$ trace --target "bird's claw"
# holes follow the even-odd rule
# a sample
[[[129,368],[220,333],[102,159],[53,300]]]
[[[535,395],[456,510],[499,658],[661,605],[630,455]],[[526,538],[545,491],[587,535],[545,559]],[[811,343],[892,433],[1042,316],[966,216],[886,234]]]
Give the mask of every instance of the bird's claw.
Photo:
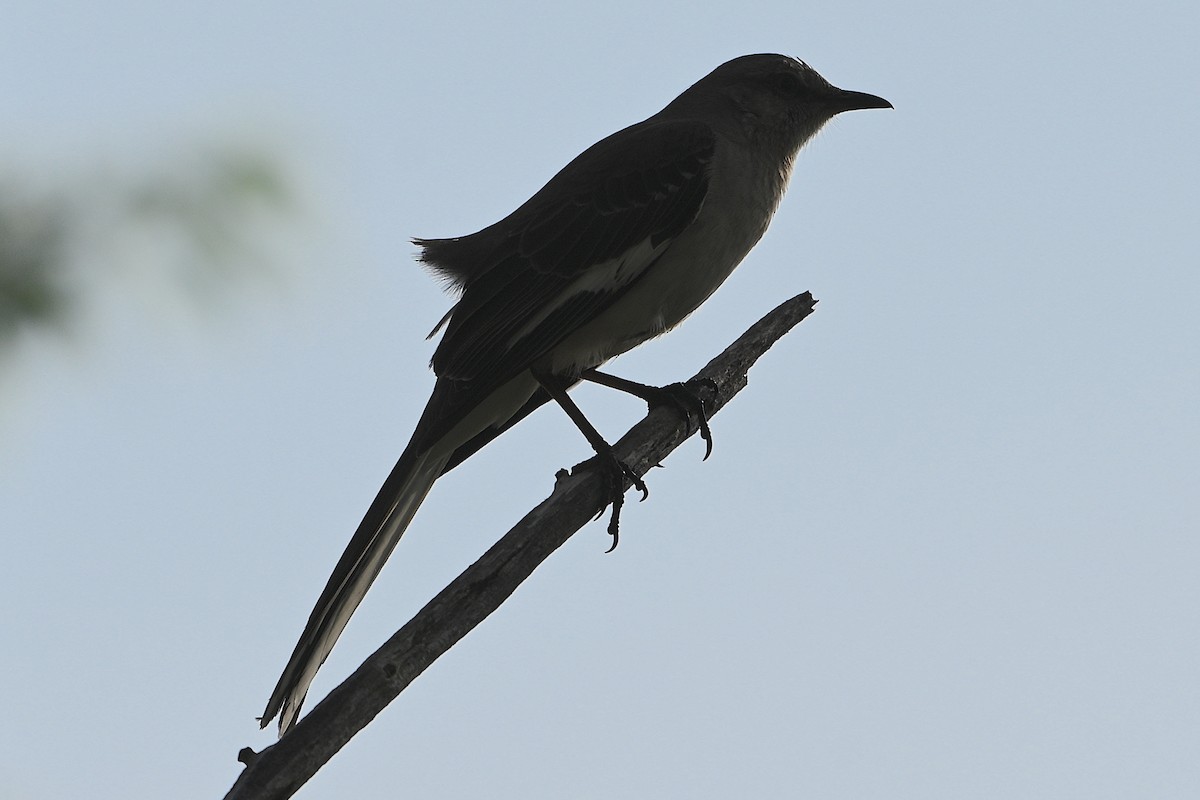
[[[700,436],[705,443],[705,454],[702,460],[707,460],[713,451],[713,440],[703,399],[692,383],[699,384],[710,389],[715,396],[719,390],[715,381],[709,378],[699,378],[687,383],[675,383],[660,387],[653,398],[647,401],[652,409],[659,405],[669,405],[677,410],[684,418],[689,428],[694,420]]]
[[[629,466],[616,457],[614,453],[609,452],[598,456],[600,466],[602,465],[609,479],[609,502],[597,513],[596,520],[601,517],[608,506],[612,509],[607,531],[612,538],[612,544],[605,553],[612,552],[618,546],[620,513],[624,504],[625,482],[627,481],[642,494],[638,502],[648,499],[649,493],[647,485]]]

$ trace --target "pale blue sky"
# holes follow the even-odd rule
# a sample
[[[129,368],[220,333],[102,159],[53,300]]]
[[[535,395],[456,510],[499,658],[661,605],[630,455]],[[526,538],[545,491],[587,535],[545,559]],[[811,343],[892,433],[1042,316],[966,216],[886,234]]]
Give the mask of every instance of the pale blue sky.
[[[250,138],[282,153],[305,188],[299,221],[279,232],[276,271],[203,310],[125,270],[92,263],[96,305],[69,338],[27,341],[3,377],[0,411],[0,603],[0,798],[217,798],[237,776],[236,750],[273,741],[254,723],[337,556],[405,441],[431,386],[427,334],[449,301],[412,260],[408,237],[466,234],[504,215],[591,141],[650,114],[720,62],[743,53],[773,51],[801,56],[837,85],[887,96],[896,111],[845,114],[802,153],[791,190],[765,239],[723,289],[677,332],[613,363],[616,373],[660,384],[686,377],[778,301],[809,288],[821,301],[818,312],[759,362],[748,391],[714,421],[714,457],[691,441],[650,476],[651,500],[628,507],[620,549],[609,556],[602,522],[581,531],[499,611],[413,685],[299,794],[307,798],[1193,798],[1200,795],[1200,367],[1197,363],[1200,19],[1194,5],[1176,3],[772,3],[436,4],[341,3],[316,11],[291,3],[17,3],[6,6],[0,30],[5,170],[54,181],[102,162],[133,167],[201,141]],[[588,456],[587,443],[549,408],[439,483],[316,681],[314,701],[551,489],[553,471]],[[589,389],[577,397],[598,427],[615,438],[641,413],[637,401]]]

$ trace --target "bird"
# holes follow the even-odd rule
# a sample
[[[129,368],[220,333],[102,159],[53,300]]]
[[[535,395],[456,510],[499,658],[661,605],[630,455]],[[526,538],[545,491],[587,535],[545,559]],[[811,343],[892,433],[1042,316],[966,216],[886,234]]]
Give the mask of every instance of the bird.
[[[430,336],[444,329],[431,361],[436,385],[410,440],[362,520],[324,588],[258,722],[263,729],[278,715],[280,737],[295,724],[311,682],[436,480],[545,403],[555,400],[581,429],[610,476],[613,536],[627,482],[646,495],[645,484],[620,461],[566,393],[584,379],[699,412],[704,434],[703,410],[674,393],[597,371],[605,362],[677,326],[718,288],[764,234],[787,186],[798,150],[836,115],[850,110],[892,108],[891,103],[875,95],[836,88],[800,59],[778,54],[754,54],[724,62],[653,115],[600,140],[570,162],[527,201],[497,223],[464,237],[414,239],[420,261],[457,291],[457,300]]]

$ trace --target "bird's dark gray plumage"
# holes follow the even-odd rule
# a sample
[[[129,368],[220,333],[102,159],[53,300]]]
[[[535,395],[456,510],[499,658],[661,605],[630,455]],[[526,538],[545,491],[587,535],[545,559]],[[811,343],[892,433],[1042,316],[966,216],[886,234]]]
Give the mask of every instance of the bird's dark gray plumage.
[[[677,325],[719,286],[763,234],[785,189],[797,150],[833,116],[847,110],[891,107],[882,97],[835,88],[804,63],[782,55],[750,55],[722,64],[653,116],[601,140],[572,161],[515,212],[477,233],[455,238],[414,240],[421,249],[421,260],[460,292],[432,361],[437,383],[410,441],[339,560],[260,719],[263,727],[279,714],[281,735],[294,723],[311,680],[437,478],[555,395],[559,403],[569,403],[562,391],[607,360]]]

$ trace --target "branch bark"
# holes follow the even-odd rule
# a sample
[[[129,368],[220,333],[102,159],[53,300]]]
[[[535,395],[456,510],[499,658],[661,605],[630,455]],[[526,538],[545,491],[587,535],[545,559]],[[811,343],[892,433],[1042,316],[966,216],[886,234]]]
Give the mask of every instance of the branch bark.
[[[502,604],[539,564],[602,510],[607,500],[607,477],[583,464],[568,473],[560,470],[553,493],[524,517],[475,563],[454,580],[275,744],[257,753],[245,747],[238,756],[247,766],[228,793],[225,800],[278,800],[290,796],[433,662]],[[747,371],[766,350],[812,312],[816,302],[807,291],[770,311],[688,382],[699,392],[711,417],[747,385]],[[647,415],[613,446],[618,456],[640,477],[696,431],[674,411],[661,406]]]

